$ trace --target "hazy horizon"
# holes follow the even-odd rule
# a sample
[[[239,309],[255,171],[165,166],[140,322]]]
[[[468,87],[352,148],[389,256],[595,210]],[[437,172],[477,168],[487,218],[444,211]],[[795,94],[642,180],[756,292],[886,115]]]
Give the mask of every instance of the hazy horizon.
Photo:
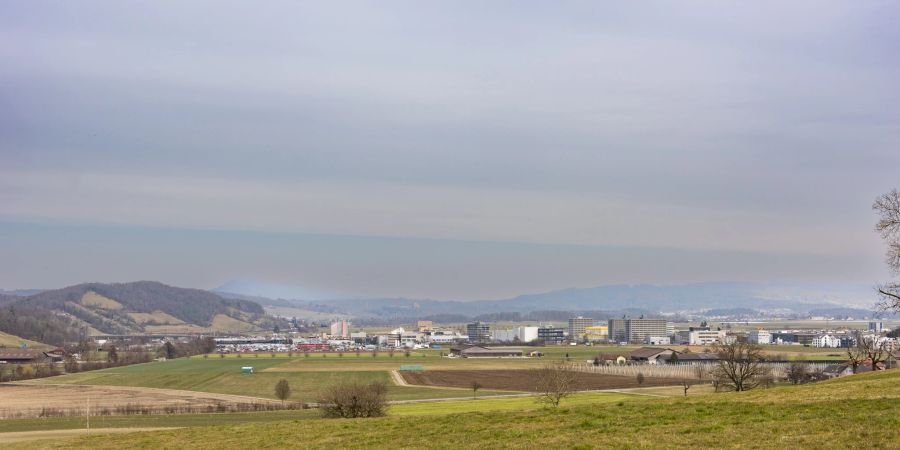
[[[676,284],[719,281],[875,284],[887,275],[871,205],[876,196],[895,187],[900,154],[899,30],[894,21],[900,6],[888,3],[804,2],[602,4],[571,2],[564,8],[539,2],[425,4],[418,2],[316,4],[287,2],[258,4],[224,1],[156,5],[98,1],[69,2],[0,2],[0,54],[7,63],[0,70],[0,249],[0,287],[8,289],[58,287],[89,281],[157,280],[173,285],[209,289],[233,279],[251,279],[361,297],[498,298],[563,288],[625,283]]]

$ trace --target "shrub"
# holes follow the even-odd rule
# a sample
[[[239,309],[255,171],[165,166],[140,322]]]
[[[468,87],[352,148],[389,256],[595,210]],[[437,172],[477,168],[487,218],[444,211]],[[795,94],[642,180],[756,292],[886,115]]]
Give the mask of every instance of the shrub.
[[[330,418],[351,418],[380,417],[386,414],[387,405],[386,400],[387,386],[385,382],[379,381],[365,383],[346,381],[326,388],[319,402],[323,417]]]

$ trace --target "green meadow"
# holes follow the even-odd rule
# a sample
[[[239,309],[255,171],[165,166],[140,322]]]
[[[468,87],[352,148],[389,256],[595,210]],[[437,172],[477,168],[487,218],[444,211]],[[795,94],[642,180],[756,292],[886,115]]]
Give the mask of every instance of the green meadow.
[[[287,379],[291,387],[290,401],[316,402],[323,387],[343,381],[358,381],[362,382],[381,381],[388,383],[388,400],[413,400],[441,398],[466,397],[469,391],[459,389],[406,386],[397,386],[391,383],[389,371],[398,369],[403,363],[413,363],[406,358],[378,357],[374,363],[370,355],[367,359],[353,356],[322,358],[303,358],[271,357],[267,355],[258,357],[228,358],[187,358],[106,369],[34,380],[29,384],[66,384],[139,387],[172,389],[249,396],[275,399],[274,388],[279,379]],[[253,366],[254,374],[242,374],[240,370],[242,366]],[[502,394],[507,392],[483,390],[480,395]],[[346,368],[355,364],[363,366],[364,370]],[[447,358],[429,357],[436,362]]]

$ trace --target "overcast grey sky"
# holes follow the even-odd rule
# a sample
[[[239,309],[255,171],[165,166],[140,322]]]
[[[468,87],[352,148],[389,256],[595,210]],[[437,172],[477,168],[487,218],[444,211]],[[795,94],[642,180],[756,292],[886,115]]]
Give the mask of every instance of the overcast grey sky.
[[[155,280],[207,289],[234,278],[251,278],[355,295],[490,298],[548,289],[622,282],[765,281],[792,280],[873,283],[885,275],[870,205],[876,195],[900,184],[900,6],[894,2],[417,2],[93,2],[0,1],[0,226],[0,288],[53,287],[85,281]]]

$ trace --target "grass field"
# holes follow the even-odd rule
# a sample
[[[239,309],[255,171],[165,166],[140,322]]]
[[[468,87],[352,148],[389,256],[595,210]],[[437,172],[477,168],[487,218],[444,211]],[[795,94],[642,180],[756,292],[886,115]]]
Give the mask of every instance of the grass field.
[[[375,370],[342,370],[339,366],[326,370],[310,370],[268,371],[283,365],[293,364],[302,358],[271,357],[247,358],[202,358],[180,359],[114,368],[33,380],[28,384],[75,384],[105,386],[126,386],[171,389],[271,398],[275,398],[274,386],[281,379],[287,379],[291,387],[290,401],[316,402],[322,388],[334,383],[347,380],[389,382],[388,399],[393,400],[406,400],[461,397],[467,394],[457,389],[446,389],[425,387],[397,386],[391,384],[389,370],[396,370],[407,358],[395,358],[391,364],[380,365]],[[246,375],[240,373],[241,366],[253,366],[255,373]],[[499,394],[505,392],[484,390],[483,395]],[[346,357],[343,363],[349,364],[350,357]],[[361,357],[359,361],[369,361]]]
[[[265,412],[214,414],[169,414],[122,416],[99,416],[91,417],[91,426],[99,428],[197,427],[201,426],[228,425],[318,418],[320,413],[316,410],[300,410]],[[0,443],[2,443],[2,433],[86,428],[86,417],[75,417],[23,419],[4,420],[0,421]]]
[[[12,335],[0,332],[0,348],[4,347],[19,348],[23,342],[29,345],[27,347],[42,350],[47,350],[52,349],[52,347],[38,342],[25,339]]]
[[[296,420],[317,419],[320,415],[317,409],[302,410],[217,414],[140,415],[130,416],[96,416],[91,418],[92,426],[100,428],[140,428],[193,427]],[[469,412],[486,412],[531,410],[543,408],[534,397],[516,397],[514,398],[484,398],[421,403],[398,404],[389,406],[389,415],[398,417],[440,415]],[[0,443],[2,443],[2,433],[85,428],[86,424],[86,417],[12,419],[0,421]],[[569,406],[602,404],[623,401],[641,401],[649,399],[645,396],[609,393],[584,393],[574,395],[565,401]]]
[[[683,398],[618,399],[614,397],[581,397],[553,410],[523,403],[534,399],[511,399],[483,401],[500,405],[509,409],[480,411],[473,408],[480,400],[458,405],[445,404],[443,410],[429,411],[434,405],[403,405],[407,410],[394,411],[392,416],[376,419],[312,419],[153,431],[117,435],[115,439],[99,436],[19,445],[20,448],[88,448],[92,449],[129,448],[217,449],[222,448],[408,448],[685,448],[689,447],[738,448],[896,448],[898,443],[896,431],[900,425],[900,370],[858,375],[812,385],[780,387],[743,393],[726,393]],[[407,420],[397,420],[404,415],[415,416]]]

